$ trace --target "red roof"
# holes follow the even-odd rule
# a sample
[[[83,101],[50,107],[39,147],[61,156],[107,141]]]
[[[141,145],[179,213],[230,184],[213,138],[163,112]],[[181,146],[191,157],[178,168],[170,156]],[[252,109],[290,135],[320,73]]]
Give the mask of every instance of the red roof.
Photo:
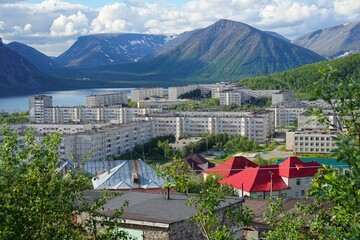
[[[286,159],[286,160],[279,164],[279,175],[283,177],[290,178],[304,177],[313,176],[317,173],[318,169],[322,167],[321,165],[315,162],[302,162],[299,158],[295,156],[291,156]]]
[[[249,168],[245,170],[218,182],[222,184],[230,185],[237,189],[241,190],[243,185],[243,190],[247,192],[251,192],[270,191],[271,187],[271,180],[272,182],[272,191],[278,191],[283,190],[289,188],[283,180],[278,174],[278,165],[273,165],[269,166],[259,166],[255,168]]]
[[[224,177],[228,177],[249,168],[254,168],[259,166],[253,162],[242,156],[235,156],[224,162],[212,168],[205,170],[204,173],[207,173],[218,174]]]

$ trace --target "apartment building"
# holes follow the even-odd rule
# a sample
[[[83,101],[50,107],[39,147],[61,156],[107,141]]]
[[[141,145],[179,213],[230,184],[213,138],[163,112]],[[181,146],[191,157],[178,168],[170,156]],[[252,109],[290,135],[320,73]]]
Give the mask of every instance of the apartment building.
[[[52,97],[50,96],[42,95],[39,95],[35,96],[30,96],[29,99],[29,120],[31,123],[38,122],[36,123],[41,123],[45,122],[45,114],[44,109],[48,107],[52,107]]]
[[[276,92],[271,95],[272,100],[272,104],[275,104],[288,101],[294,100],[294,91],[292,90],[283,90]]]
[[[323,129],[328,127],[329,129],[333,129],[338,127],[338,122],[336,117],[333,111],[329,109],[326,109],[322,110],[322,115],[328,119],[327,123],[320,122],[318,117],[316,116],[310,115],[310,111],[305,111],[298,116],[298,129]]]
[[[11,125],[12,129],[22,137],[25,131],[30,128],[34,130],[39,139],[48,134],[56,132],[60,133],[63,137],[62,141],[59,147],[59,152],[66,158],[72,158],[73,155],[77,161],[88,157],[88,160],[106,160],[108,157],[121,155],[127,151],[131,150],[135,145],[144,143],[157,136],[153,131],[152,124],[151,122],[131,122],[133,123],[123,124],[102,123],[76,124],[25,124]]]
[[[128,96],[126,92],[118,92],[116,93],[105,94],[97,95],[92,95],[86,96],[86,107],[90,108],[92,107],[105,106],[120,105],[120,106],[127,103],[128,99]]]
[[[220,98],[220,105],[228,105],[234,103],[240,106],[244,104],[253,98],[260,98],[264,97],[272,99],[272,104],[276,104],[285,101],[289,101],[294,99],[294,92],[291,90],[257,90],[245,89],[235,88],[231,88],[226,90],[219,90],[215,91],[212,95],[213,98]]]
[[[45,108],[45,123],[60,123],[79,122],[83,123],[98,122],[108,122],[127,123],[134,120],[132,119],[136,116],[141,116],[150,115],[156,113],[162,112],[162,108],[127,108],[114,106],[112,107],[94,107],[90,108],[84,107],[59,107]]]
[[[200,89],[199,85],[188,85],[184,86],[170,87],[168,89],[168,99],[173,101],[178,99],[178,97],[186,93]]]
[[[218,93],[220,101],[220,105],[226,105],[235,104],[239,106],[241,106],[243,102],[243,95],[241,91],[237,91],[235,90],[233,91],[222,91]]]
[[[334,138],[337,135],[335,130],[324,131],[318,130],[300,130],[292,132],[286,132],[286,150],[291,151],[295,153],[330,153],[337,148]]]
[[[149,108],[153,109],[153,108],[165,110],[171,109],[171,108],[176,106],[185,104],[187,105],[189,104],[189,100],[185,99],[177,99],[173,100],[161,98],[162,99],[155,98],[151,98],[153,99],[146,100],[142,100],[137,102],[137,107],[140,108]]]
[[[219,133],[226,133],[230,135],[238,134],[250,138],[257,142],[262,143],[266,141],[267,137],[274,133],[274,117],[273,112],[269,111],[247,112],[246,111],[240,112],[188,112],[159,114],[148,117],[139,117],[134,119],[152,121],[153,130],[158,136],[172,134],[178,138],[181,134],[185,134],[189,136],[201,136],[206,133],[216,134]]]
[[[275,127],[280,127],[278,128],[289,126],[294,124],[300,115],[306,111],[305,108],[297,107],[293,108],[280,106],[275,106],[277,107],[266,108],[269,110],[274,111],[274,115],[275,119],[274,124],[275,122]]]
[[[137,123],[103,125],[95,126],[90,130],[71,135],[65,135],[61,147],[63,150],[64,157],[69,157],[73,155],[79,160],[88,157],[89,160],[105,160],[113,156],[118,156],[123,154],[132,149],[135,145],[144,143],[157,136],[153,134],[151,122],[135,122]]]
[[[131,101],[133,102],[137,102],[152,97],[158,97],[162,98],[163,96],[163,88],[139,88],[137,89],[132,89],[131,92]]]

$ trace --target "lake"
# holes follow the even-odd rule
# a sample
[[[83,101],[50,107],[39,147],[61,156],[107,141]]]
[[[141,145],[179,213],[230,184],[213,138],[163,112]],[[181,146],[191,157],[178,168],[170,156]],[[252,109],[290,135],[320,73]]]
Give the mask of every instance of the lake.
[[[86,89],[63,91],[53,91],[40,93],[35,95],[42,94],[52,96],[53,102],[53,106],[60,106],[58,107],[67,106],[72,106],[85,105],[86,101],[86,96],[93,94],[99,95],[100,94],[112,93],[116,92],[123,91],[127,92],[130,97],[131,88],[101,88],[97,89]],[[31,94],[29,95],[18,96],[6,97],[0,97],[0,112],[23,112],[28,111],[28,97],[36,94]]]

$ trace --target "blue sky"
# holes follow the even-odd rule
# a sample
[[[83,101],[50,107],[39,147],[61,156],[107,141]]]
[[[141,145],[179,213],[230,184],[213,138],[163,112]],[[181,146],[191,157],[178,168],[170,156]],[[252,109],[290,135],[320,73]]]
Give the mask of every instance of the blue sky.
[[[206,27],[221,19],[227,19],[245,23],[261,30],[274,31],[292,40],[302,35],[321,29],[360,20],[360,0],[123,0],[119,1],[109,0],[0,0],[0,36],[4,42],[18,41],[29,45],[51,56],[56,56],[67,50],[80,36],[101,33],[140,33],[163,34],[179,34],[183,32]]]
[[[80,4],[88,6],[92,8],[99,8],[107,4],[112,4],[118,2],[126,2],[126,1],[106,0],[68,0],[67,2],[73,3],[76,4]],[[150,3],[152,2],[156,2],[160,3],[164,5],[168,5],[181,6],[187,2],[189,1],[187,0],[147,0],[145,1]],[[40,3],[43,1],[41,0],[30,0],[27,2],[34,3]]]

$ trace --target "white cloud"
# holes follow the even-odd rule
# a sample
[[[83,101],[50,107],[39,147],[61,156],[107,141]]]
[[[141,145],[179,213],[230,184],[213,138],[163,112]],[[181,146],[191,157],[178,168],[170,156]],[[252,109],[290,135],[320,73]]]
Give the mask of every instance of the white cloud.
[[[87,34],[88,30],[88,25],[89,21],[85,14],[79,11],[77,14],[74,14],[67,17],[63,15],[61,15],[53,21],[53,23],[51,27],[50,28],[50,34],[53,36],[69,36],[79,34]]]
[[[207,26],[222,18],[243,22],[263,30],[276,31],[291,39],[297,36],[325,27],[333,26],[358,19],[360,11],[360,0],[309,0],[305,1],[301,0],[189,0],[186,4],[180,5],[169,4],[164,0],[159,1],[131,0],[119,1],[115,3],[106,5],[98,9],[92,9],[85,5],[69,3],[65,0],[45,0],[37,4],[21,1],[0,0],[0,24],[1,36],[8,41],[22,41],[27,44],[35,44],[46,51],[50,49],[48,43],[56,42],[60,54],[61,42],[66,46],[65,42],[74,42],[79,35],[112,32],[170,33],[179,33]],[[41,39],[41,43],[35,42]]]
[[[340,15],[345,16],[354,15],[358,15],[359,17],[360,9],[360,1],[358,0],[335,0],[334,3],[334,12]]]

